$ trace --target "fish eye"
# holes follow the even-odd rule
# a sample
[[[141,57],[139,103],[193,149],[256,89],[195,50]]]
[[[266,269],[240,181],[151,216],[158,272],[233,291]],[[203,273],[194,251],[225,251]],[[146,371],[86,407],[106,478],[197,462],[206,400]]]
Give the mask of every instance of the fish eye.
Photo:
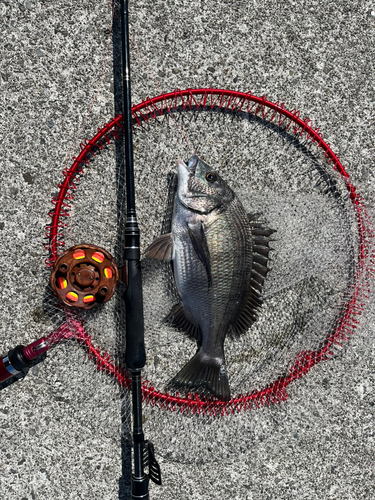
[[[209,172],[206,175],[206,180],[211,183],[214,183],[217,179],[217,177],[215,173]]]

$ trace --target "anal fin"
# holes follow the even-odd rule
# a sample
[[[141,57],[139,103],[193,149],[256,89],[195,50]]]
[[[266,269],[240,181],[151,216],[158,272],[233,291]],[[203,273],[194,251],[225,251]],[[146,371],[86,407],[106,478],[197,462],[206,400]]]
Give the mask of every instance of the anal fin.
[[[181,329],[183,331],[197,340],[199,340],[199,327],[191,322],[186,316],[183,307],[182,303],[177,303],[179,304],[174,305],[171,310],[169,314],[162,320],[166,323]]]

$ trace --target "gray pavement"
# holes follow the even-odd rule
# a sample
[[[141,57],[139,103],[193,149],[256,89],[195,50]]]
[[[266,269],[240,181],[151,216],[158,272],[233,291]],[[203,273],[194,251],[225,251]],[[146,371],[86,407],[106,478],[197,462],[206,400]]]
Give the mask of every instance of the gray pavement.
[[[375,1],[234,1],[140,0],[130,2],[131,35],[157,80],[158,88],[136,50],[131,50],[133,103],[174,89],[214,87],[244,91],[285,103],[288,109],[301,109],[301,116],[310,117],[339,156],[358,191],[362,193],[370,219],[375,220],[374,175],[375,77]],[[112,13],[105,0],[66,2],[0,0],[0,114],[1,140],[0,193],[0,353],[49,333],[62,318],[48,287],[44,230],[67,156],[76,156],[80,143],[118,112],[119,83],[118,53],[110,38],[107,63],[99,95],[82,130],[78,132],[101,79]],[[369,500],[374,497],[374,436],[375,312],[372,293],[358,327],[347,345],[289,388],[287,402],[220,418],[186,416],[144,405],[145,434],[152,440],[163,472],[163,486],[150,485],[150,499],[298,499]],[[288,158],[302,171],[308,160],[263,129],[217,121],[183,125],[194,144],[223,171],[250,211],[261,208],[279,230],[274,263],[266,295],[264,314],[251,336],[228,343],[232,388],[238,392],[259,387],[285,371],[298,348],[315,348],[341,304],[350,261],[358,258],[349,251],[357,236],[349,201],[343,204],[349,220],[338,224],[333,205],[310,188],[311,178],[303,175],[291,194],[286,188],[293,180]],[[82,346],[72,341],[55,348],[45,359],[0,391],[0,499],[9,500],[129,499],[129,399],[109,377],[98,373]],[[190,149],[170,123],[138,131],[135,141],[138,207],[144,247],[159,233],[165,208],[166,178],[178,154],[186,158]],[[72,225],[66,229],[66,244],[88,241],[103,246],[118,256],[116,150],[112,145],[89,166],[75,197]],[[144,262],[145,311],[148,364],[145,373],[159,391],[190,355],[192,341],[160,324],[170,305],[162,267]],[[276,316],[286,328],[295,308],[302,311],[311,325],[290,344],[269,348],[270,356],[251,361],[251,371],[238,354],[251,346],[257,350],[257,335],[273,345],[266,322]],[[94,342],[118,357],[118,300],[85,319]],[[312,283],[317,286],[316,302],[305,304],[302,299],[312,296]],[[298,294],[298,283],[310,283],[307,295]],[[118,42],[118,20],[114,21],[114,44]],[[291,307],[281,314],[282,304]],[[311,254],[302,251],[311,244]]]

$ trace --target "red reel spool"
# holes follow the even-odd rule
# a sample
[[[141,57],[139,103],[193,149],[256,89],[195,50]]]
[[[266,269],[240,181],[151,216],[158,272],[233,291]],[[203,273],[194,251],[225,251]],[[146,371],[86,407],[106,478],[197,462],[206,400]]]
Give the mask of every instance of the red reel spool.
[[[115,261],[111,255],[105,250],[95,245],[81,244],[73,247],[65,251],[56,261],[50,279],[51,285],[54,291],[57,295],[66,305],[76,307],[83,309],[90,309],[95,306],[108,301],[114,295],[119,277],[118,269]]]

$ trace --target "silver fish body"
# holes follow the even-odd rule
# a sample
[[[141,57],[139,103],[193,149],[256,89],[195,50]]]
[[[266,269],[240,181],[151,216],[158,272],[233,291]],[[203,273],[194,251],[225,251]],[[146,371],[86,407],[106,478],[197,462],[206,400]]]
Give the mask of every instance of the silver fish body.
[[[248,216],[235,194],[222,178],[197,156],[192,156],[187,165],[181,160],[177,160],[178,170],[178,182],[173,213],[171,233],[158,238],[147,250],[148,256],[166,260],[173,260],[174,277],[181,301],[172,311],[170,318],[176,325],[193,332],[197,339],[198,351],[173,379],[172,385],[206,389],[219,399],[230,400],[229,384],[225,366],[224,345],[225,338],[229,331],[240,333],[248,328],[255,319],[255,310],[261,303],[259,287],[267,271],[267,257],[261,257],[264,271],[255,281],[253,260],[255,243],[262,243],[255,242]],[[268,244],[269,229],[264,239],[265,248]]]

